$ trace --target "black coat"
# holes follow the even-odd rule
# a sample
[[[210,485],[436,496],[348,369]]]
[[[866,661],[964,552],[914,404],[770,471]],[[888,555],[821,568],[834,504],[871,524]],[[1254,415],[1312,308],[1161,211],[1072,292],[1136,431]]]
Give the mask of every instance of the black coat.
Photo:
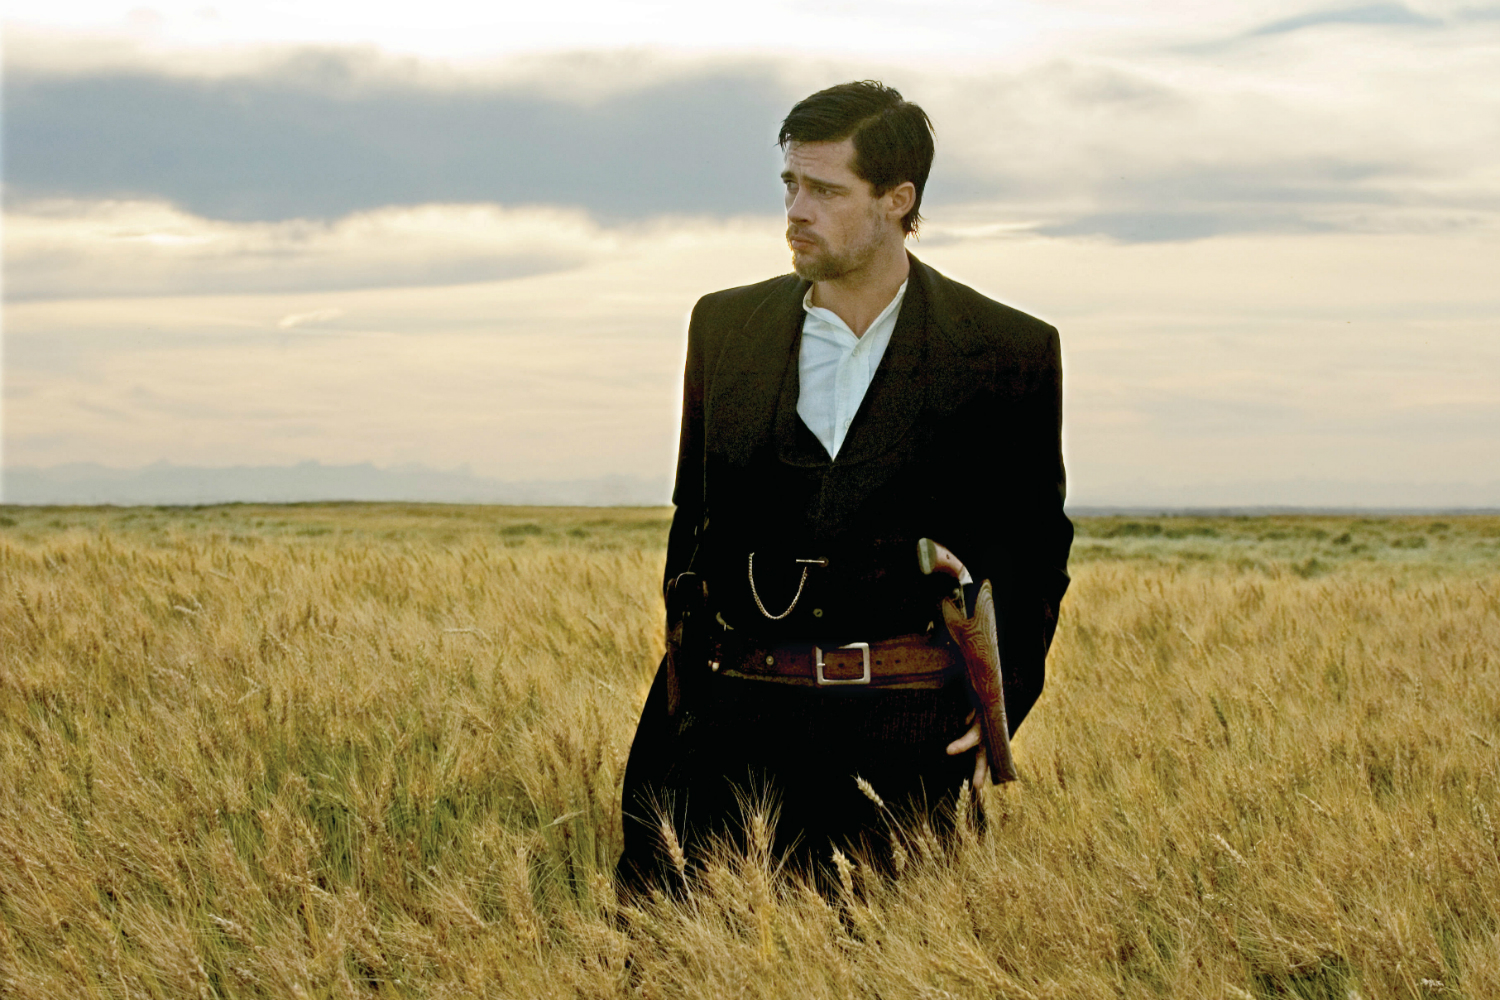
[[[949,279],[914,259],[895,332],[835,461],[796,415],[798,354],[807,282],[792,275],[707,295],[695,306],[690,323],[679,456],[664,583],[690,568],[708,582],[711,608],[739,639],[767,642],[818,640],[825,646],[923,630],[935,607],[932,592],[916,571],[915,539],[930,536],[950,548],[978,579],[993,581],[1001,627],[1008,719],[1017,727],[1041,693],[1045,658],[1064,591],[1072,527],[1063,512],[1065,481],[1061,450],[1061,369],[1058,335],[1052,327]],[[631,839],[654,836],[643,803],[683,797],[705,778],[682,771],[683,756],[724,756],[683,737],[694,724],[715,733],[762,710],[770,714],[735,739],[764,743],[790,712],[826,713],[820,691],[786,695],[783,686],[743,680],[728,708],[723,693],[685,683],[684,719],[667,719],[660,675],[643,713],[625,780],[627,851],[621,869],[648,847]],[[771,614],[781,613],[797,590],[801,558],[827,558],[828,568],[814,568],[793,613],[773,623],[755,607],[748,582],[747,555],[755,554],[756,591]],[[747,708],[766,686],[797,703]],[[904,706],[881,732],[927,716]]]

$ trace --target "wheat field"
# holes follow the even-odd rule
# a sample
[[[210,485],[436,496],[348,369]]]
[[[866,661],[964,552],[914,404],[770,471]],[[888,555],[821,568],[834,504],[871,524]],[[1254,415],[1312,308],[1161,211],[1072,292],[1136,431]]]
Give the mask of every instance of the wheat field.
[[[628,997],[735,998],[1500,997],[1500,517],[1099,518],[1082,521],[1046,692],[1015,741],[1022,781],[981,793],[988,821],[941,842],[919,828],[902,831],[892,865],[841,861],[842,892],[830,900],[778,870],[755,815],[745,851],[724,853],[675,896],[625,907],[609,879],[620,841],[619,783],[634,724],[662,646],[658,581],[669,512],[392,505],[212,506],[204,509],[0,508],[0,994],[15,998]]]

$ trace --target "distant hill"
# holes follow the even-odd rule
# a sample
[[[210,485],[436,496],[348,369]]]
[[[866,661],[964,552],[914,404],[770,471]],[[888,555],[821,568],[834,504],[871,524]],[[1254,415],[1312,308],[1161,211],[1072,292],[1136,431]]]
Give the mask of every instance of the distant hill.
[[[0,472],[0,502],[11,504],[58,504],[177,505],[231,502],[398,501],[583,506],[644,506],[670,503],[671,483],[664,477],[603,476],[598,478],[560,481],[505,481],[476,476],[467,469],[438,470],[416,465],[380,468],[372,464],[330,465],[309,461],[290,466],[236,466],[209,468],[158,463],[138,469],[115,469],[90,462],[47,467],[9,467]]]
[[[137,469],[119,469],[88,462],[47,467],[9,467],[0,472],[0,503],[34,505],[182,505],[239,502],[391,501],[577,506],[649,506],[670,504],[671,484],[669,478],[615,475],[573,480],[499,480],[476,475],[466,467],[442,471],[415,464],[383,468],[367,463],[334,466],[311,461],[288,466],[234,466],[211,468],[158,463]],[[1433,513],[1500,509],[1500,482],[1451,484],[1367,483],[1301,480],[1179,485],[1143,481],[1070,489],[1069,512],[1080,516],[1196,512],[1214,515],[1257,515],[1313,511],[1377,513],[1394,512]]]
[[[1221,515],[1259,515],[1315,511],[1371,513],[1386,512],[1445,512],[1494,510],[1500,507],[1500,479],[1486,482],[1391,482],[1298,478],[1275,480],[1204,483],[1177,483],[1141,480],[1111,483],[1081,482],[1077,487],[1070,483],[1068,509],[1079,515],[1107,513],[1199,512]]]

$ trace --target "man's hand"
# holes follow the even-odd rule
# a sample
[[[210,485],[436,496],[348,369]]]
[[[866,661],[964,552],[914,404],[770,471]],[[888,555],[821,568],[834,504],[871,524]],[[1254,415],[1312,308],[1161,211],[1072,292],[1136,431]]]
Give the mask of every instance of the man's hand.
[[[976,720],[975,713],[971,711],[966,720],[971,723],[970,728],[961,737],[949,744],[946,749],[947,755],[958,755],[978,747],[975,757],[975,768],[971,785],[976,790],[989,786],[989,770],[986,751],[982,744],[981,724]]]

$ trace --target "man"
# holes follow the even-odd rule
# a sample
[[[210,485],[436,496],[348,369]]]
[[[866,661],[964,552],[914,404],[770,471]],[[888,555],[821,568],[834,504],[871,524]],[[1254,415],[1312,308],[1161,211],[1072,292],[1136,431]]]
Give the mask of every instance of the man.
[[[743,830],[745,802],[768,800],[776,805],[776,847],[802,868],[828,863],[832,848],[868,847],[892,819],[940,817],[966,780],[982,786],[989,775],[964,662],[944,629],[938,601],[945,589],[919,570],[918,540],[932,538],[959,560],[974,581],[991,581],[1003,674],[1003,708],[1012,732],[1036,700],[1063,592],[1072,528],[1062,509],[1061,372],[1056,330],[940,275],[908,254],[933,153],[931,124],[923,111],[877,81],[837,85],[798,102],[781,126],[788,239],[795,273],[701,298],[690,321],[679,458],[665,574],[670,646],[644,707],[624,779],[625,847],[619,874],[627,890],[672,877],[667,855],[691,863],[715,839]]]

